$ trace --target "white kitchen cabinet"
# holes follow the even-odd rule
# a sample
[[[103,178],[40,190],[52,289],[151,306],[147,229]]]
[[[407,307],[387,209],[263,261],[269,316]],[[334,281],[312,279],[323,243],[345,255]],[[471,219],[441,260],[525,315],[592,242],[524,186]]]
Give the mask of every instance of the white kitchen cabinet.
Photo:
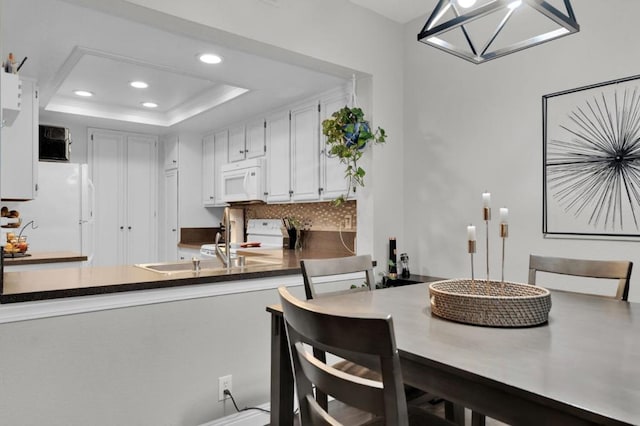
[[[17,74],[9,74],[0,69],[0,103],[2,107],[2,115],[3,125],[11,126],[21,111],[22,103],[22,82]]]
[[[129,264],[153,262],[157,260],[157,218],[156,214],[157,186],[156,162],[157,156],[157,140],[155,136],[133,134],[97,129],[89,129],[89,164],[96,193],[95,242],[95,266]]]
[[[252,158],[262,157],[265,153],[265,128],[266,124],[264,119],[251,121],[244,124],[235,126],[228,129],[228,157],[229,162],[234,162]]]
[[[179,200],[178,193],[178,179],[179,175],[177,169],[174,169],[165,171],[164,176],[164,211],[165,213],[163,230],[164,236],[164,253],[163,260],[167,262],[177,261],[178,257],[178,245],[179,241],[178,220],[178,204]]]
[[[203,137],[202,144],[202,202],[204,207],[210,207],[215,205],[215,168],[214,164],[215,160],[214,135],[210,134]]]
[[[179,136],[173,136],[168,138],[163,141],[164,149],[164,169],[169,170],[178,168],[179,164]]]
[[[311,201],[319,199],[319,181],[320,177],[319,166],[320,158],[319,137],[320,133],[319,124],[319,103],[315,101],[311,103],[301,105],[291,110],[290,132],[291,148],[291,188],[293,201]]]
[[[345,178],[345,169],[346,165],[342,164],[336,156],[330,157],[328,154],[329,148],[326,144],[326,138],[321,131],[320,142],[320,173],[320,196],[322,200],[332,200],[347,193],[348,182]],[[348,105],[349,101],[349,95],[343,91],[339,91],[322,98],[320,102],[320,123],[331,116],[334,112]],[[352,192],[350,198],[356,196]]]
[[[38,131],[39,113],[38,89],[35,80],[22,78],[22,92],[20,112],[11,125],[2,127],[0,153],[1,162],[0,166],[1,172],[0,182],[1,186],[0,194],[3,200],[31,200],[37,196],[37,174],[39,143],[39,135]]]
[[[203,139],[203,181],[202,193],[203,205],[207,207],[224,206],[225,204],[221,196],[221,167],[229,162],[228,155],[228,146],[229,134],[227,129],[214,134],[206,135]]]
[[[240,161],[245,159],[245,125],[240,125],[229,128],[228,133],[228,158],[229,162],[233,162]]]
[[[264,119],[261,119],[247,123],[246,127],[245,148],[245,159],[261,157],[265,155],[265,131],[266,123]]]
[[[270,203],[291,201],[291,182],[290,178],[291,174],[290,163],[290,128],[289,109],[275,114],[268,117],[266,121],[266,154],[267,158],[266,165],[267,169],[266,186],[266,201]]]

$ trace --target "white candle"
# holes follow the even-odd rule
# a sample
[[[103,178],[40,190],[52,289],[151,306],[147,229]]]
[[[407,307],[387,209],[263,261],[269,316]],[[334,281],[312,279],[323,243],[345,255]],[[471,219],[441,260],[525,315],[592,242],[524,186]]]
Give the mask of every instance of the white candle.
[[[471,241],[476,241],[476,227],[472,225],[468,226],[467,225],[468,240]]]
[[[489,208],[490,206],[491,194],[488,192],[486,192],[482,194],[483,203],[483,207],[485,208]]]
[[[508,224],[508,208],[500,208],[500,223]]]

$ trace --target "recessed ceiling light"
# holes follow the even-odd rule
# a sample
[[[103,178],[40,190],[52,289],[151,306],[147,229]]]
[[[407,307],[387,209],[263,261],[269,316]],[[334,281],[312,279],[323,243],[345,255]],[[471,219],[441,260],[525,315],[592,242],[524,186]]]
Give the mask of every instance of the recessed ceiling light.
[[[222,62],[222,58],[220,56],[213,54],[207,53],[199,56],[199,60],[204,63],[209,64],[218,64]]]
[[[155,108],[159,105],[153,102],[143,102],[142,105],[147,108]]]
[[[93,96],[93,93],[89,91],[81,90],[75,90],[74,93],[75,94],[78,96],[85,97],[89,97]]]
[[[146,82],[142,81],[132,81],[131,83],[130,81],[130,86],[140,89],[148,88],[149,85]]]

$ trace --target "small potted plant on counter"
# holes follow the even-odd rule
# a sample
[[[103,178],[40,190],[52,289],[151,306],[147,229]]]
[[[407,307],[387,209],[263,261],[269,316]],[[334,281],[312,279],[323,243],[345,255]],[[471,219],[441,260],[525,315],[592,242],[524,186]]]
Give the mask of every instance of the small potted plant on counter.
[[[346,164],[345,176],[348,186],[345,194],[341,195],[333,201],[335,206],[339,206],[346,201],[350,194],[356,190],[356,186],[364,187],[365,170],[357,162],[363,156],[363,151],[371,141],[376,144],[385,143],[386,137],[385,130],[379,127],[372,132],[369,122],[365,120],[363,110],[356,107],[350,108],[346,106],[332,114],[332,116],[322,122],[322,131],[327,138],[326,142],[328,146],[327,150],[329,157],[338,157],[341,163]]]

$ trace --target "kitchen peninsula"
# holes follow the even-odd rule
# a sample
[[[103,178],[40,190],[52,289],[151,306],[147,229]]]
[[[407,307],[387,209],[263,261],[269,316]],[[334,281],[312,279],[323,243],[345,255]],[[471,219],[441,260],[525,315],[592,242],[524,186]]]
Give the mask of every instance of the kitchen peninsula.
[[[31,253],[27,256],[13,257],[8,256],[4,258],[4,266],[20,266],[25,265],[46,264],[59,263],[80,262],[87,261],[87,256],[75,252],[65,251],[57,251],[55,252],[37,252]]]
[[[225,283],[243,280],[268,278],[300,274],[299,260],[305,258],[326,258],[344,255],[328,250],[319,250],[309,249],[298,251],[284,249],[264,251],[258,256],[249,252],[238,251],[238,255],[246,255],[250,261],[245,267],[201,269],[198,273],[191,270],[166,273],[160,273],[137,266],[131,265],[57,269],[53,270],[39,270],[19,272],[5,272],[0,303],[14,303],[123,292],[218,283]],[[190,265],[191,261],[179,262],[185,266]]]

